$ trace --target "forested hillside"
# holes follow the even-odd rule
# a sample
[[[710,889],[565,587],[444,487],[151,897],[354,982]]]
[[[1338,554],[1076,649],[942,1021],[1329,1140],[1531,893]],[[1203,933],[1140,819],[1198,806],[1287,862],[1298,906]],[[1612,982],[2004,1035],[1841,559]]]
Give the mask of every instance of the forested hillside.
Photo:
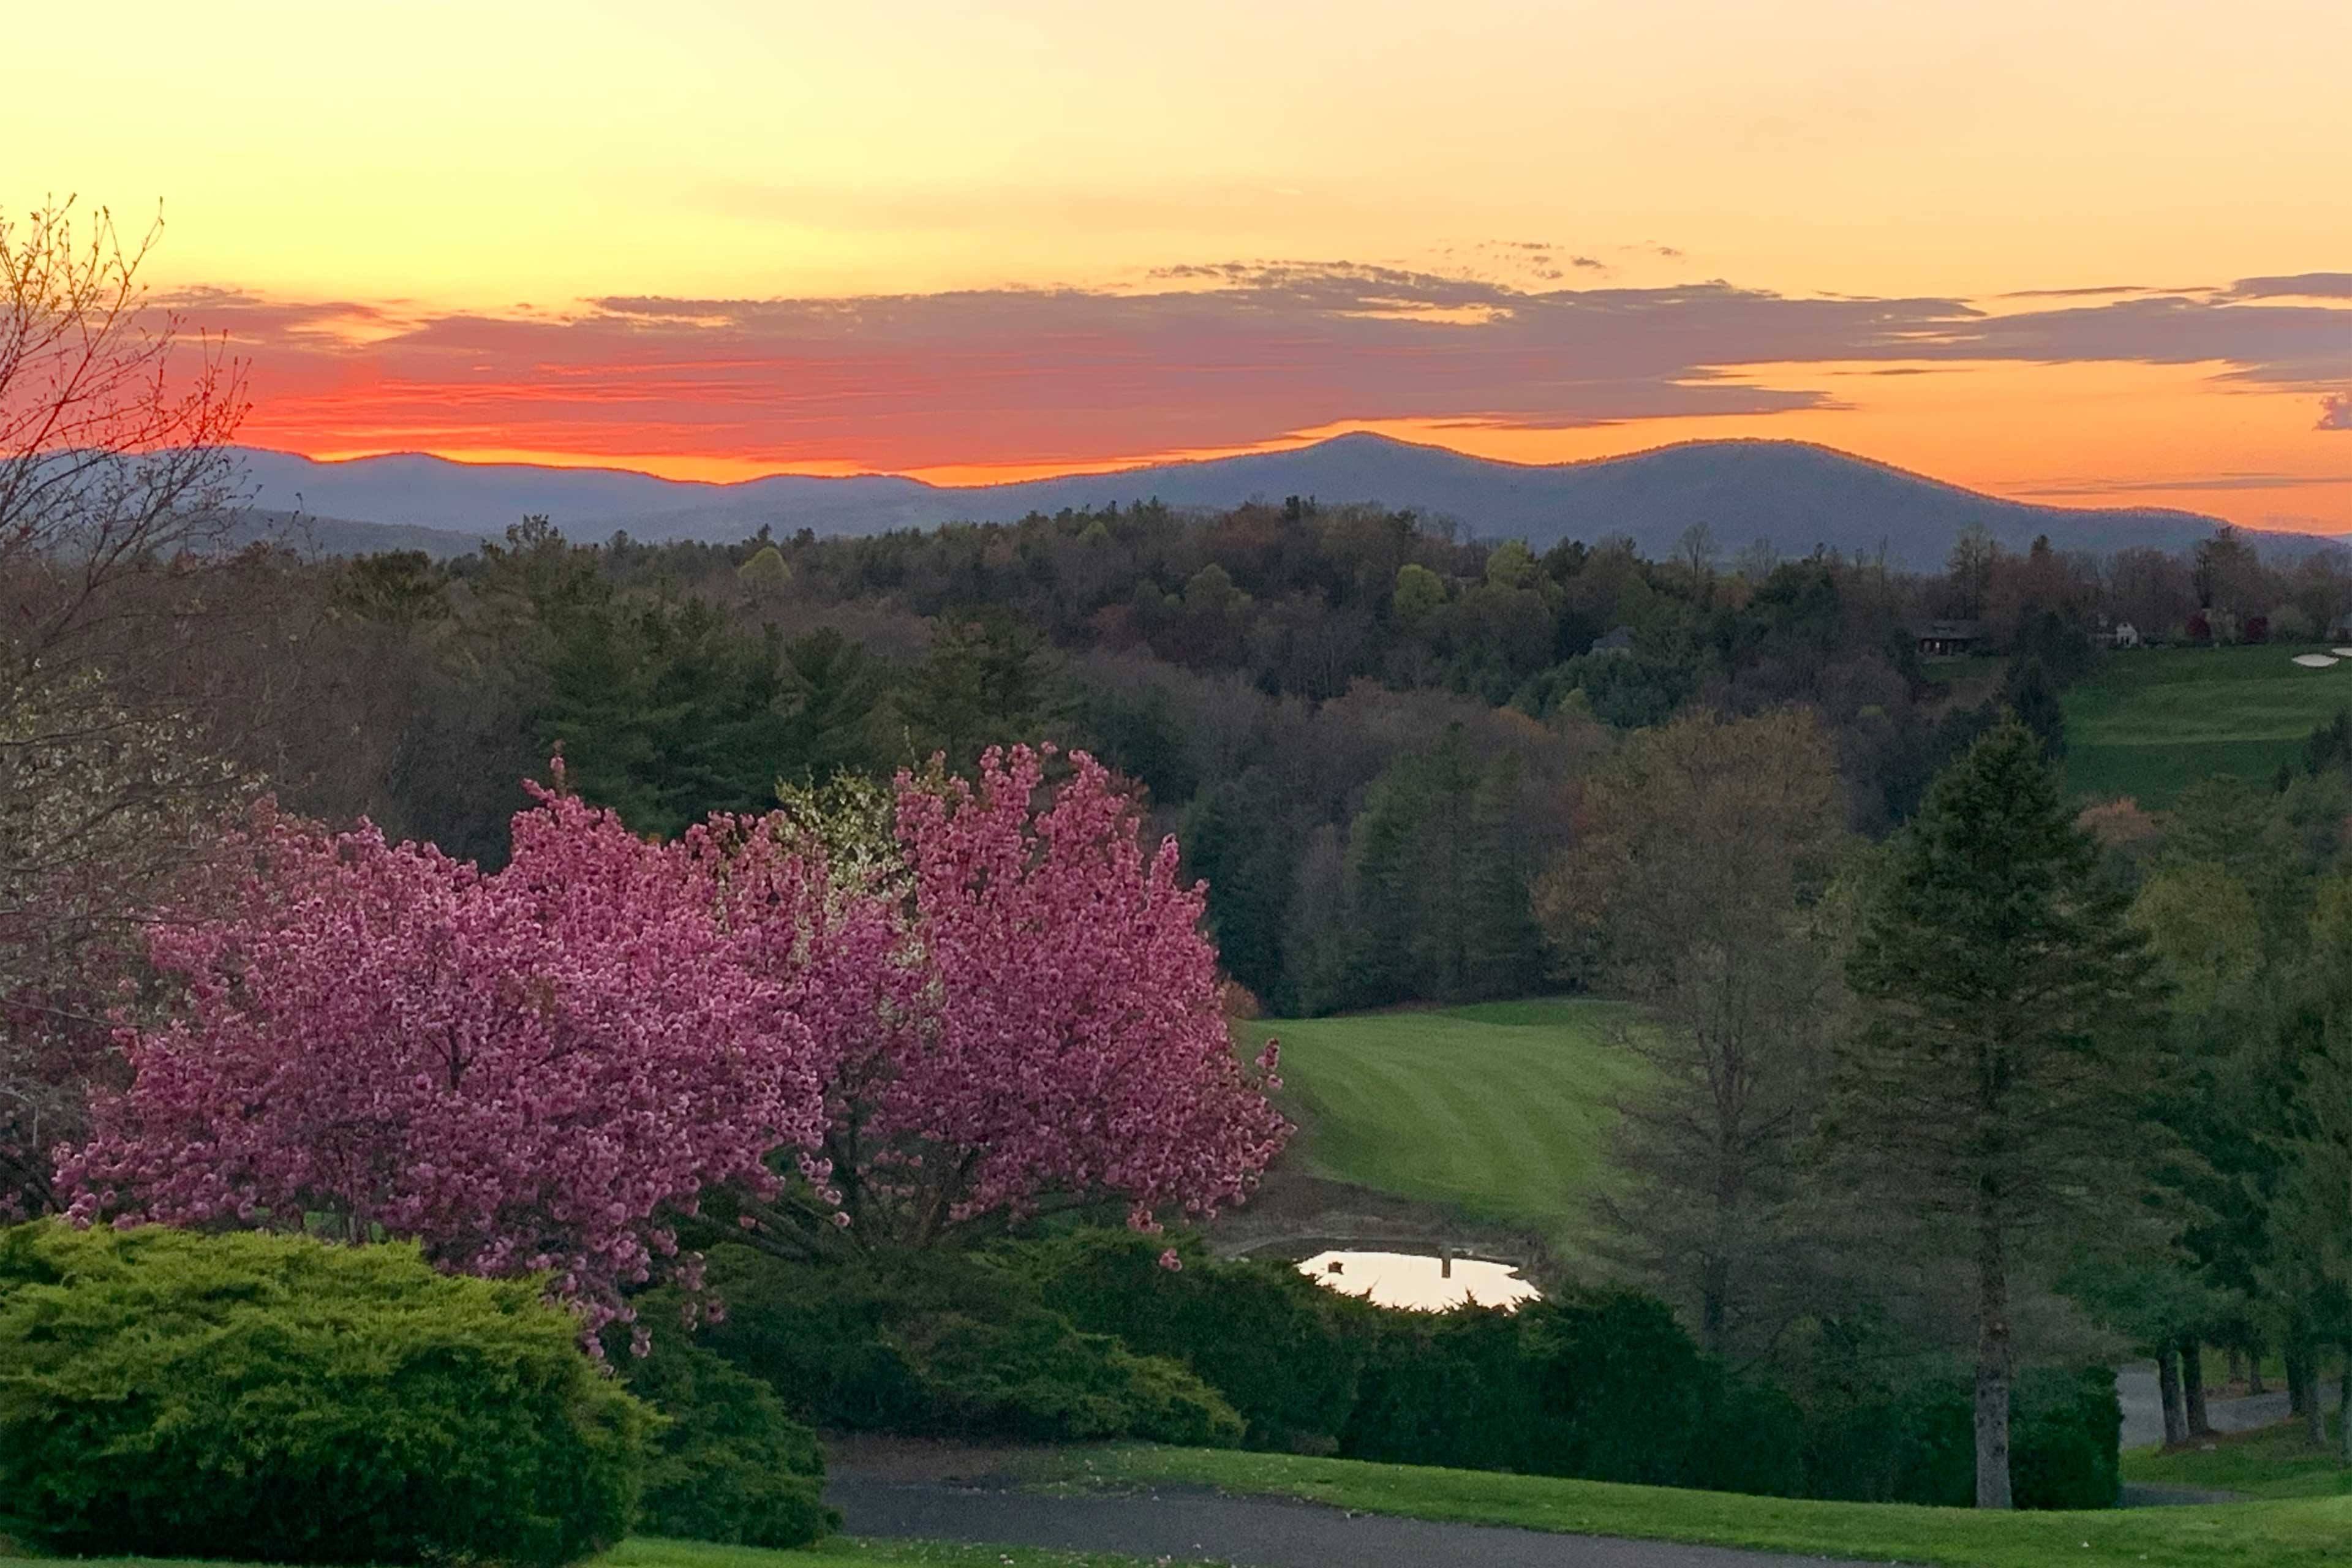
[[[2141,550],[2105,561],[1962,536],[1945,573],[1919,576],[1836,555],[1724,557],[1695,529],[1671,559],[1646,559],[1622,542],[1568,542],[1546,552],[1467,541],[1404,512],[1294,501],[1199,516],[1144,506],[846,540],[757,537],[739,546],[573,542],[532,521],[495,547],[441,564],[413,553],[309,563],[256,552],[246,559],[236,655],[209,674],[240,753],[268,772],[289,805],[336,820],[362,815],[460,856],[497,861],[525,778],[560,747],[577,787],[648,833],[671,834],[712,810],[763,809],[778,786],[922,765],[935,752],[962,769],[987,745],[1044,736],[1094,752],[1139,785],[1210,889],[1213,929],[1231,974],[1270,1007],[1288,1012],[1522,994],[1579,980],[1573,957],[1543,951],[1528,889],[1576,832],[1580,781],[1622,735],[1694,708],[1742,715],[1797,704],[1817,714],[1833,754],[1848,826],[1876,837],[1908,818],[1931,776],[2007,704],[2063,748],[2057,692],[2083,674],[2115,620],[2158,637],[2309,636],[2352,605],[2352,581],[2326,555],[2278,572],[2230,535],[2179,558]],[[1924,659],[1918,622],[1964,619],[1992,660]]]

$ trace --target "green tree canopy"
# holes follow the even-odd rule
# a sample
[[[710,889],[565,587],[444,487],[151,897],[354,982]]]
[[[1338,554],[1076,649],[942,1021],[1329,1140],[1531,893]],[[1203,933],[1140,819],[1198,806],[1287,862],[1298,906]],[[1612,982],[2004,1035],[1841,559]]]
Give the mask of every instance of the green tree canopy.
[[[1971,1262],[1975,1283],[1977,1496],[1979,1507],[2011,1507],[2011,1273],[2028,1255],[2023,1244],[2072,1219],[2112,1227],[2135,1215],[2149,1165],[2163,992],[2145,937],[2096,873],[2096,846],[2072,821],[2039,740],[2013,721],[1992,731],[1935,780],[1919,816],[1896,842],[1893,872],[1865,918],[1847,970],[1864,1020],[1834,1062],[1828,1142],[1853,1188],[1907,1220],[1916,1240]]]

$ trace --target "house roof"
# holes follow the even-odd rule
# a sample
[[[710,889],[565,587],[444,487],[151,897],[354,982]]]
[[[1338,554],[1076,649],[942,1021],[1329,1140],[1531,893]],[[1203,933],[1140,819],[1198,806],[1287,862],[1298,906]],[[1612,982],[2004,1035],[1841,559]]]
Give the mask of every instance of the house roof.
[[[1592,641],[1590,651],[1596,653],[1617,651],[1630,651],[1633,645],[1633,632],[1630,626],[1621,626]]]

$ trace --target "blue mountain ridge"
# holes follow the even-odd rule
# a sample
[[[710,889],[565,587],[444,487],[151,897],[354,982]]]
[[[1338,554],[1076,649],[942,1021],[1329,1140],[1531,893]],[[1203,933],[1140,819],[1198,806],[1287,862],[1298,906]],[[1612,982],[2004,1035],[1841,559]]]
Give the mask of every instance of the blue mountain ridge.
[[[1366,433],[1342,436],[1294,449],[994,485],[941,487],[902,476],[772,476],[727,484],[668,479],[629,470],[467,463],[412,453],[326,462],[257,448],[240,451],[254,508],[307,517],[313,545],[327,553],[421,548],[439,556],[461,553],[530,513],[544,514],[571,538],[593,541],[621,530],[644,542],[738,542],[767,525],[778,534],[860,535],[958,521],[1010,521],[1027,514],[1155,500],[1181,509],[1217,509],[1297,495],[1331,503],[1370,501],[1452,521],[1477,538],[1522,538],[1539,552],[1564,538],[1629,537],[1645,554],[1665,554],[1691,525],[1705,522],[1726,557],[1761,539],[1787,556],[1823,547],[1919,570],[1940,566],[1957,533],[1979,524],[2013,551],[2046,535],[2055,548],[2105,553],[2138,544],[2175,552],[2210,535],[2221,520],[2176,509],[2080,509],[2006,500],[1811,443],[1760,439],[1687,442],[1617,458],[1550,465],[1505,463]],[[2266,552],[2296,555],[2338,543],[2316,535],[2260,534]]]

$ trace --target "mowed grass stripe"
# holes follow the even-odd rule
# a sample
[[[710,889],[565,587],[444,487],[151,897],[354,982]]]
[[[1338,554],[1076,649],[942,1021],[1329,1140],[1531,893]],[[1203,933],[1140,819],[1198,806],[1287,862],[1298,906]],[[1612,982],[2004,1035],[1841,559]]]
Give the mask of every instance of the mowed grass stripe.
[[[1607,1035],[1631,1014],[1622,1005],[1569,998],[1317,1019],[1253,1022],[1235,1031],[1246,1046],[1273,1034],[1283,1041],[1284,1104],[1304,1129],[1295,1154],[1315,1174],[1412,1197],[1453,1203],[1478,1217],[1527,1224],[1551,1233],[1570,1224],[1600,1173],[1599,1142],[1609,1118],[1607,1103],[1633,1068]]]
[[[2068,781],[2074,793],[2086,797],[2132,796],[2152,809],[2168,805],[2189,784],[2220,773],[2263,780],[2299,757],[2309,731],[2352,704],[2352,659],[2321,670],[2297,667],[2290,657],[2308,648],[2273,645],[2249,647],[2120,651],[2105,658],[2092,676],[2071,689],[2063,700],[2069,737]]]

